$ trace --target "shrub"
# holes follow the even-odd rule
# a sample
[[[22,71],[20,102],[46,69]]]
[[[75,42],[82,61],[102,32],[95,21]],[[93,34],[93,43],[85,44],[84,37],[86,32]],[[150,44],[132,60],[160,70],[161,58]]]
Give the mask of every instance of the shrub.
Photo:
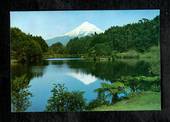
[[[98,107],[102,105],[109,105],[109,102],[104,100],[98,99],[99,98],[95,99],[90,102],[89,103],[86,108],[88,110],[90,110],[94,108]]]
[[[85,108],[85,99],[83,98],[83,94],[84,92],[79,91],[75,91],[69,92],[65,86],[63,85],[65,84],[59,84],[55,85],[51,92],[53,93],[49,100],[48,101],[48,105],[47,103],[46,110],[44,111],[53,112],[72,112],[83,111]]]

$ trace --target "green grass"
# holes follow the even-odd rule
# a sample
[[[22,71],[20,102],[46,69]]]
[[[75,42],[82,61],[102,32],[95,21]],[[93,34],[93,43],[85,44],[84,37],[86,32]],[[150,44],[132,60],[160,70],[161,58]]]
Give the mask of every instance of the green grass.
[[[124,100],[121,101],[116,103],[113,105],[108,105],[110,106],[104,105],[93,109],[92,111],[129,111],[142,110],[140,111],[145,110],[161,110],[161,105],[160,92],[155,92],[147,91],[149,92],[145,92],[137,96],[134,96],[128,99]]]

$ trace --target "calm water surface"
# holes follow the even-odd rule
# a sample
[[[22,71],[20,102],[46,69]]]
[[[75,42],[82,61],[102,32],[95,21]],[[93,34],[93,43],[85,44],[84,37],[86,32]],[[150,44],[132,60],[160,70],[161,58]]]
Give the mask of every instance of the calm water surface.
[[[30,66],[22,65],[15,65],[11,67],[12,73],[12,78],[21,76],[22,74],[30,75],[29,86],[30,84],[29,90],[32,94],[33,96],[29,99],[31,103],[31,106],[30,106],[25,110],[29,112],[40,111],[44,111],[48,100],[51,95],[51,90],[53,89],[54,85],[58,83],[63,84],[67,87],[69,91],[77,90],[84,91],[84,95],[85,99],[89,102],[97,97],[97,93],[93,91],[100,86],[101,82],[112,82],[116,79],[122,77],[120,76],[125,76],[129,75],[133,76],[140,75],[148,75],[149,73],[150,64],[144,61],[126,61],[104,62],[95,62],[83,60],[81,60],[78,58],[55,58],[51,59],[46,59],[45,62],[40,65],[34,65]]]

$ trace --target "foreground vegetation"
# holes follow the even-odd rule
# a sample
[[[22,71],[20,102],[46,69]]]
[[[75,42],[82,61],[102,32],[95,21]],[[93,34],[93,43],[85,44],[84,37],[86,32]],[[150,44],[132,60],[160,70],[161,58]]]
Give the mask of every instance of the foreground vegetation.
[[[117,104],[111,105],[103,105],[99,107],[93,109],[90,111],[121,111],[121,110],[125,111],[129,110],[130,111],[135,110],[133,111],[140,110],[138,111],[147,110],[161,110],[161,103],[160,92],[155,92],[150,91],[146,92],[142,92],[141,94],[134,96],[130,97],[129,99],[125,99],[116,103]]]
[[[19,77],[15,77],[12,81],[11,79],[11,111],[16,112],[22,112],[26,110],[27,110],[27,109],[31,104],[30,100],[29,99],[32,95],[30,91],[27,89],[31,86],[29,86],[29,82],[30,78],[28,77],[29,76],[23,75]]]
[[[65,86],[63,85],[65,84],[58,84],[56,85],[55,85],[51,92],[52,92],[52,96],[49,98],[47,106],[45,111],[54,112],[68,112],[83,111],[85,108],[85,99],[83,97],[83,92],[77,91],[75,91],[69,92]]]
[[[68,91],[64,84],[59,84],[55,85],[51,92],[52,92],[52,96],[49,98],[47,106],[45,111],[52,112],[63,112],[90,111],[105,111],[126,110],[160,110],[160,86],[159,81],[160,81],[159,77],[147,77],[143,76],[137,77],[132,77],[128,76],[130,77],[124,77],[118,80],[121,80],[116,82],[110,83],[102,83],[100,88],[98,88],[94,91],[99,95],[95,99],[89,102],[86,101],[83,96],[84,92],[82,91]]]

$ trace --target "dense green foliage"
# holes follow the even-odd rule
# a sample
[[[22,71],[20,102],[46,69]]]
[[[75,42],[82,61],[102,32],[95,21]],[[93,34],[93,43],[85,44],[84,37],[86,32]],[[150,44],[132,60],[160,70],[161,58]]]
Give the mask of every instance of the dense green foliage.
[[[52,96],[49,98],[47,106],[45,111],[52,112],[69,112],[88,111],[103,105],[111,105],[115,104],[121,100],[127,99],[131,99],[134,96],[139,95],[149,90],[154,91],[159,93],[160,91],[160,83],[159,85],[160,78],[157,76],[149,77],[151,76],[145,77],[147,76],[137,76],[135,77],[129,76],[125,77],[122,77],[115,82],[113,83],[101,83],[101,87],[96,89],[95,92],[99,93],[98,94],[97,98],[87,103],[83,96],[83,92],[77,91],[68,91],[64,84],[57,84],[52,90]]]
[[[130,86],[130,87],[132,90],[132,92],[135,92],[139,90],[142,91],[152,90],[153,91],[160,92],[160,77],[158,76],[123,76],[119,79],[117,80],[120,81],[124,83],[125,85]]]
[[[65,47],[61,44],[63,43],[57,42],[59,43],[56,43],[52,45],[49,47],[49,52],[50,50],[53,55],[53,53],[58,54],[62,54],[66,53]]]
[[[29,34],[26,34],[19,29],[17,28],[11,28],[11,58],[23,63],[37,62],[42,59],[43,53],[44,51],[45,53],[48,49],[48,46],[45,41],[45,40],[38,36],[33,36]]]
[[[32,95],[30,91],[27,89],[30,87],[29,84],[29,78],[25,75],[20,76],[22,77],[14,77],[16,78],[12,80],[11,83],[11,99],[12,103],[11,106],[11,110],[15,112],[22,112],[26,110],[31,104],[31,101],[30,103],[29,99]]]
[[[83,111],[85,108],[85,101],[83,97],[83,92],[77,91],[75,91],[69,92],[64,85],[65,84],[57,84],[52,90],[51,92],[53,93],[51,97],[49,98],[47,108],[46,106],[46,111],[51,112],[74,112]]]
[[[117,100],[117,95],[122,93],[126,93],[126,91],[127,87],[123,84],[125,83],[119,82],[118,81],[116,82],[109,84],[111,83],[101,83],[101,87],[96,89],[95,91],[99,93],[99,94],[104,93],[108,93],[105,95],[110,96],[111,96],[112,100],[111,102],[112,104],[116,102]]]
[[[147,51],[150,47],[159,45],[159,33],[160,35],[159,28],[159,15],[152,20],[149,20],[144,18],[137,23],[128,24],[123,26],[114,26],[110,28],[103,33],[99,34],[95,34],[91,36],[89,36],[78,38],[71,39],[66,46],[70,54],[86,54],[92,56],[98,56],[111,55],[113,51],[114,52],[125,52],[130,50],[134,50],[138,52],[142,52]]]
[[[71,57],[69,56],[68,55],[67,50],[63,44],[59,42],[56,43],[51,45],[46,53],[44,53],[44,57],[47,58],[56,57],[54,58],[60,57],[58,58],[67,57]]]

